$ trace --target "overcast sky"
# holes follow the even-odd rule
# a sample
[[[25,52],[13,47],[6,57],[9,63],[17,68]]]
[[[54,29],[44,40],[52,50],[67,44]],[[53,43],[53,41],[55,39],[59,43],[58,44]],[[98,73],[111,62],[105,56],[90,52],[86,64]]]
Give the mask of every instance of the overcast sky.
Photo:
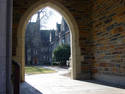
[[[47,7],[45,8],[47,13],[52,15],[50,16],[49,17],[46,21],[46,23],[44,23],[44,26],[46,26],[46,28],[41,26],[41,29],[56,29],[56,23],[61,23],[62,17],[60,13],[59,13],[55,10],[49,7]],[[34,14],[31,19],[31,22],[35,22],[37,17],[37,14]],[[42,13],[40,16],[42,17]],[[41,24],[43,24],[42,22]]]

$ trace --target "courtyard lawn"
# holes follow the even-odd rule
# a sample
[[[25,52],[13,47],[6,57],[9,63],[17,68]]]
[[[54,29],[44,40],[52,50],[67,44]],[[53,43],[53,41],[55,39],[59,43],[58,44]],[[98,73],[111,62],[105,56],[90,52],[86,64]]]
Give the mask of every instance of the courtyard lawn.
[[[45,68],[38,66],[26,66],[25,69],[25,74],[39,74],[52,73],[57,72],[51,69]]]

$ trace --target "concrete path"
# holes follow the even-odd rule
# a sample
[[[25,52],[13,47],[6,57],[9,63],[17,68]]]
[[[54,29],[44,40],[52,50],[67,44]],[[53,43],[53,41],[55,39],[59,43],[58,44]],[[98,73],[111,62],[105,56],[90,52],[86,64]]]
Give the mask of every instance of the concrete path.
[[[65,76],[62,76],[63,73],[66,73],[67,70],[65,69],[59,69],[60,71],[56,73],[47,74],[33,75],[27,75],[26,78],[26,82],[28,83],[22,83],[21,86],[21,94],[125,94],[125,89],[118,88],[102,85],[94,83],[87,82],[85,81],[81,81],[73,80]]]

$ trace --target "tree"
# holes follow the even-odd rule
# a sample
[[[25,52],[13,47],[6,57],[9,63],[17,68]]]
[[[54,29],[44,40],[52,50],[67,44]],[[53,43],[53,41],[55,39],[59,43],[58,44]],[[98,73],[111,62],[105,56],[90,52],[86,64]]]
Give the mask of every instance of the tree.
[[[62,46],[57,46],[55,50],[53,52],[53,61],[61,63],[59,64],[61,65],[66,65],[66,61],[69,60],[70,54],[70,46],[68,45],[60,45]]]
[[[44,8],[39,10],[33,15],[29,21],[30,22],[35,19],[36,19],[37,22],[37,18],[39,18],[40,22],[40,27],[42,28],[46,28],[47,26],[46,25],[49,20],[50,19],[53,14],[54,16],[53,12],[48,9],[48,7],[46,7]],[[33,17],[37,16],[39,15],[40,16],[36,18]]]

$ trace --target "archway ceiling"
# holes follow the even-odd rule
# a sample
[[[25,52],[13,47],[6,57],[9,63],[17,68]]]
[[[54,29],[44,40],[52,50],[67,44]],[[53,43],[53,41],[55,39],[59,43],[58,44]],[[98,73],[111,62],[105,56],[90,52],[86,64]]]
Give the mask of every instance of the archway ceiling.
[[[55,0],[53,1],[57,1],[66,7],[73,15],[73,17],[74,15],[76,19],[81,21],[80,24],[82,23],[82,17],[80,17],[82,14],[83,18],[85,14],[86,17],[86,15],[88,16],[89,9],[91,8],[91,4],[90,1],[92,0]],[[27,9],[29,8],[34,4],[39,1],[41,0],[29,0],[31,1],[27,0],[13,0],[13,23],[15,26],[13,27],[16,27],[20,19]],[[53,0],[49,0],[51,1]]]

